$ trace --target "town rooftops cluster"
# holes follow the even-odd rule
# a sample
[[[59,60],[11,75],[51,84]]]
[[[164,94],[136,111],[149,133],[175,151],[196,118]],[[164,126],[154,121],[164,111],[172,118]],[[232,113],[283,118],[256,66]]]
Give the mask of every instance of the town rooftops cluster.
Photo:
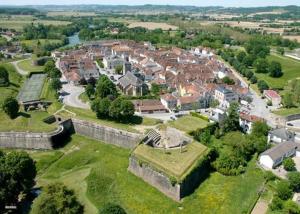
[[[98,78],[99,74],[95,60],[102,60],[104,68],[112,73],[115,72],[118,66],[122,66],[121,76],[115,81],[124,94],[128,95],[139,96],[145,94],[150,87],[154,84],[160,85],[164,89],[164,94],[161,95],[161,103],[167,109],[182,108],[180,109],[203,108],[208,107],[213,99],[217,99],[222,107],[228,107],[231,102],[237,101],[249,93],[248,89],[241,87],[240,81],[234,77],[231,69],[227,67],[215,57],[211,50],[200,47],[194,48],[188,51],[178,48],[163,48],[157,49],[148,42],[138,42],[124,40],[118,41],[113,40],[88,43],[75,50],[70,50],[63,53],[54,53],[59,59],[59,66],[67,80],[77,85],[82,78],[87,79],[91,77]],[[231,85],[223,84],[222,78],[227,76],[234,80],[235,84]]]

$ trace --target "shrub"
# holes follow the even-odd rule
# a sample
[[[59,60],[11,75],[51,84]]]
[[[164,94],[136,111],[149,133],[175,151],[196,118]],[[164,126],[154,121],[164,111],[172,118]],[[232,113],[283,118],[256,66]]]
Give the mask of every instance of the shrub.
[[[290,158],[286,158],[283,162],[284,169],[288,171],[294,171],[296,170],[295,165],[295,163],[292,158],[288,157]]]
[[[285,181],[281,181],[279,182],[278,183],[276,188],[277,192],[277,195],[280,199],[285,200],[289,199],[292,195],[293,193],[291,188],[289,182]]]
[[[126,211],[119,205],[111,203],[109,203],[105,205],[104,206],[101,210],[100,208],[99,214],[126,214]]]
[[[17,117],[18,115],[19,110],[19,106],[18,102],[15,98],[9,97],[5,99],[2,106],[3,111],[12,119]]]
[[[209,118],[207,116],[194,112],[190,112],[190,114],[191,116],[199,118],[204,120],[208,122],[209,122]]]

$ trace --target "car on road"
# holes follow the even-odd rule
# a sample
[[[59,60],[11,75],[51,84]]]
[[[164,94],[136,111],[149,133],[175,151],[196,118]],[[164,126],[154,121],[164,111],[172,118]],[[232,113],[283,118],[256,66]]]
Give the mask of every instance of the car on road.
[[[291,123],[287,123],[288,126],[295,126]]]

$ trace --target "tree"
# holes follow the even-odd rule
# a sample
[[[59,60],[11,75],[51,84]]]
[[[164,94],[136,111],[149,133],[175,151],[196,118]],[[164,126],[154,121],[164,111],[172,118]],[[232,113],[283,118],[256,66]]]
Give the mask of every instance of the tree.
[[[284,55],[285,51],[285,49],[281,47],[279,47],[278,46],[277,51],[280,55]]]
[[[0,66],[0,86],[8,86],[9,84],[9,74],[7,70],[4,66]]]
[[[56,78],[52,78],[54,79],[51,79],[50,84],[50,86],[53,90],[58,91],[62,88],[62,84],[60,80],[61,79]]]
[[[48,185],[44,188],[40,196],[36,199],[34,201],[32,211],[33,209],[33,213],[46,214],[56,214],[60,213],[77,214],[82,214],[84,210],[84,207],[78,201],[73,191],[67,188],[67,187],[60,183],[56,183]]]
[[[130,119],[134,114],[135,112],[134,104],[131,101],[127,100],[122,100],[121,105],[122,113],[122,117],[126,120]]]
[[[109,117],[109,110],[112,102],[111,101],[109,98],[102,98],[104,99],[100,99],[98,105],[97,104],[96,114],[98,118],[105,118]]]
[[[263,90],[268,90],[269,88],[268,84],[263,80],[259,80],[257,84],[258,88],[260,91],[261,92],[265,91]]]
[[[99,214],[126,214],[126,212],[121,206],[116,204],[108,203],[107,205],[106,203],[102,209],[100,209]]]
[[[285,200],[289,199],[292,195],[293,193],[291,188],[288,182],[286,181],[281,181],[279,182],[278,183],[276,188],[277,194],[277,195],[280,199]]]
[[[290,183],[290,185],[294,191],[298,191],[300,188],[300,172],[289,172],[287,176]]]
[[[93,85],[92,84],[88,84],[85,88],[85,91],[86,95],[90,98],[95,94],[95,90]]]
[[[289,158],[286,158],[283,162],[284,169],[288,171],[294,171],[296,170],[295,165],[295,163],[292,158],[288,157]]]
[[[227,76],[222,79],[223,83],[227,84],[228,85],[234,85],[235,83],[235,81]]]
[[[62,75],[59,69],[55,67],[53,68],[49,71],[49,77],[52,78],[60,78]]]
[[[239,120],[239,115],[238,111],[239,107],[238,103],[231,103],[229,108],[228,111],[228,116],[227,114],[223,122],[223,132],[227,132],[239,130],[240,129]]]
[[[272,78],[273,77],[277,78],[282,76],[283,75],[282,68],[280,63],[275,61],[272,61],[269,66],[269,74]]]
[[[114,97],[118,96],[117,95],[117,91],[116,87],[112,81],[105,75],[102,75],[98,81],[96,88],[96,95],[100,98],[104,98],[110,95]]]
[[[151,92],[154,96],[158,96],[160,93],[161,89],[159,85],[154,83],[152,83],[151,86]]]
[[[243,59],[243,63],[244,65],[249,67],[252,66],[256,58],[254,55],[248,54],[250,55],[248,55]]]
[[[122,101],[123,98],[120,98],[120,97],[116,99],[111,103],[109,110],[109,116],[117,120],[120,120],[122,115],[122,109],[121,105]]]
[[[120,98],[115,99],[111,104],[110,108],[109,109],[109,115],[113,118],[117,120],[127,120],[134,115],[134,107],[133,103],[120,97]]]
[[[262,136],[267,136],[270,129],[270,128],[265,121],[257,121],[256,123],[255,121],[252,127],[252,130],[251,135],[259,137]]]
[[[0,192],[0,212],[3,211],[5,205],[12,205],[17,203],[20,194],[22,193],[27,194],[34,185],[34,179],[36,175],[36,170],[34,162],[27,153],[23,152],[18,152],[14,151],[6,154],[0,153],[0,187],[1,185]]]
[[[9,97],[5,99],[2,106],[3,111],[12,119],[16,118],[18,116],[19,108],[19,104],[17,100],[16,99],[12,97]]]
[[[250,79],[250,82],[253,84],[257,83],[257,78],[254,74]]]
[[[268,67],[269,65],[267,60],[262,58],[258,58],[260,59],[255,60],[254,65],[256,74],[257,73],[268,73]]]
[[[55,62],[53,60],[49,60],[45,63],[44,68],[44,72],[48,74],[50,74],[50,71],[54,69],[55,67]]]
[[[281,210],[283,207],[283,202],[278,196],[274,196],[276,197],[273,197],[272,202],[270,205],[270,209],[274,211],[277,210]]]
[[[293,94],[288,92],[289,93],[285,93],[283,97],[283,100],[282,101],[285,108],[291,108],[295,106],[293,99]]]
[[[245,51],[239,51],[236,57],[239,62],[243,62],[243,61],[247,55]]]
[[[87,82],[85,78],[84,77],[80,79],[79,82],[80,85],[87,85]]]
[[[285,202],[284,205],[284,213],[293,214],[300,214],[300,208],[298,204],[291,200],[289,200]]]
[[[118,74],[122,74],[123,69],[123,65],[117,65],[115,68],[115,72]]]

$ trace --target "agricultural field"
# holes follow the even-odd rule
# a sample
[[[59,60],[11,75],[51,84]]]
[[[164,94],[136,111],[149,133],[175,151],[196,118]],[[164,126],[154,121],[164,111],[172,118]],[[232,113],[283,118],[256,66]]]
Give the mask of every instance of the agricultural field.
[[[169,29],[173,30],[177,30],[179,28],[176,26],[165,23],[149,22],[133,22],[128,25],[129,28],[141,27],[146,28],[150,30],[152,30],[160,28],[163,30],[169,30]]]
[[[287,85],[288,81],[300,77],[300,61],[292,59],[288,57],[281,56],[279,55],[273,54],[267,58],[269,59],[267,60],[271,61],[273,60],[281,63],[283,72],[283,76],[279,78],[275,78],[271,77],[267,74],[260,74],[256,73],[255,75],[261,80],[265,80],[270,87],[273,88],[278,89],[282,89]]]
[[[69,17],[85,17],[96,16],[98,15],[94,12],[87,12],[71,11],[49,11],[47,14],[47,16],[52,17],[60,16]]]
[[[300,42],[300,35],[286,35],[284,36],[282,37],[284,38],[292,40],[296,40],[299,44]]]
[[[169,122],[169,125],[175,128],[188,133],[188,132],[193,131],[197,129],[206,127],[208,124],[208,122],[200,118],[189,115],[185,115],[187,116],[183,116],[174,121]]]
[[[141,179],[127,171],[128,164],[129,150],[102,143],[77,135],[73,135],[71,140],[64,148],[53,151],[34,151],[30,154],[37,163],[38,169],[37,186],[42,186],[57,181],[62,182],[70,188],[74,190],[80,200],[85,206],[85,212],[88,214],[93,214],[106,203],[111,202],[117,203],[124,207],[128,213],[204,213],[222,213],[226,214],[237,213],[248,213],[254,204],[258,196],[257,194],[264,181],[263,173],[255,164],[255,160],[251,161],[247,169],[246,173],[238,176],[224,176],[216,172],[211,173],[210,177],[206,179],[194,193],[183,199],[182,203],[176,203],[151,186],[146,183]]]
[[[59,26],[60,25],[67,25],[71,23],[72,22],[65,21],[47,20],[40,20],[30,15],[21,15],[7,16],[3,15],[1,16],[0,17],[0,27],[3,28],[14,29],[18,31],[20,31],[24,28],[23,27],[29,24],[36,24],[53,25]]]
[[[167,155],[163,149],[156,149],[152,147],[145,145],[140,145],[134,150],[133,155],[138,158],[138,160],[144,161],[152,165],[152,166],[160,171],[163,171],[169,175],[175,177],[179,181],[183,179],[190,171],[200,158],[204,156],[209,149],[205,146],[196,142],[192,142],[194,143],[189,144],[180,150],[181,149],[175,149],[169,150]]]

